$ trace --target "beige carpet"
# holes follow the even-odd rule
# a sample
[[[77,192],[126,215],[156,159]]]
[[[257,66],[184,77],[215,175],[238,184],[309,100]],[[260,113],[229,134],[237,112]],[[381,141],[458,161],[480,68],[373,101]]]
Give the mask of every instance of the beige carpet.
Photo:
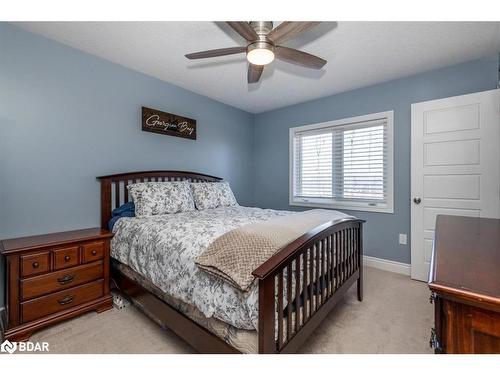
[[[357,302],[355,286],[350,291],[345,298],[318,328],[302,348],[301,353],[431,353],[428,342],[433,321],[433,311],[429,301],[429,292],[426,284],[410,280],[406,276],[365,267],[365,297],[363,302]],[[51,353],[193,353],[192,349],[174,334],[169,331],[164,331],[133,307],[130,306],[122,310],[115,309],[99,314],[91,313],[43,330],[33,335],[30,341],[49,341]]]

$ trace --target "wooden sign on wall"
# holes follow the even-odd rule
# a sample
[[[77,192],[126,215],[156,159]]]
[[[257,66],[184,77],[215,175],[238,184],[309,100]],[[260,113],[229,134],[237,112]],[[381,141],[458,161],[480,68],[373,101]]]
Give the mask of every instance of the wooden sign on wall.
[[[196,140],[196,120],[168,113],[146,107],[142,107],[142,130],[146,131],[191,139]]]

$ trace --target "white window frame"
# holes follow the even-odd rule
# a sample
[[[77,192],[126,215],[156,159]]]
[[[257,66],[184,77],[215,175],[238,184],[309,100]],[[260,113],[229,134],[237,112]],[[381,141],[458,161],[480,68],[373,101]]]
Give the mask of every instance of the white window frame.
[[[325,208],[386,213],[394,213],[394,162],[393,158],[394,150],[393,124],[394,120],[394,111],[381,112],[326,122],[295,127],[289,129],[289,205],[294,206]],[[367,202],[348,202],[333,200],[325,204],[324,199],[306,198],[294,199],[293,192],[293,164],[294,160],[293,149],[293,142],[295,133],[311,130],[315,130],[338,126],[343,126],[356,123],[380,120],[385,119],[387,123],[387,205],[372,206]]]

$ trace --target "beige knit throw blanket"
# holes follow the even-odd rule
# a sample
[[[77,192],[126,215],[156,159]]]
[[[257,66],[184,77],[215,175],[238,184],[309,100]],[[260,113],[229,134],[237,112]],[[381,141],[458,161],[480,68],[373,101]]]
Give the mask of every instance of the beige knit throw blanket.
[[[254,281],[253,271],[285,246],[314,228],[330,221],[338,221],[352,217],[337,211],[316,209],[274,218],[266,221],[248,224],[225,233],[210,244],[206,250],[196,258],[195,262],[199,268],[228,282],[235,287],[246,292]]]

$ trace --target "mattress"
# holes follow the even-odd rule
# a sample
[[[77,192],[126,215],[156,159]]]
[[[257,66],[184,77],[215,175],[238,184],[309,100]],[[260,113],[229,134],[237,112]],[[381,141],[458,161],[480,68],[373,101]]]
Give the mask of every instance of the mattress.
[[[119,219],[113,228],[114,236],[111,243],[111,256],[142,276],[155,287],[173,299],[193,307],[207,319],[213,318],[241,330],[256,330],[258,326],[258,288],[255,282],[247,292],[240,291],[229,284],[199,269],[195,264],[195,258],[205,250],[216,238],[233,229],[248,224],[267,220],[275,217],[293,214],[293,212],[237,206],[154,216],[145,218],[126,217]]]

